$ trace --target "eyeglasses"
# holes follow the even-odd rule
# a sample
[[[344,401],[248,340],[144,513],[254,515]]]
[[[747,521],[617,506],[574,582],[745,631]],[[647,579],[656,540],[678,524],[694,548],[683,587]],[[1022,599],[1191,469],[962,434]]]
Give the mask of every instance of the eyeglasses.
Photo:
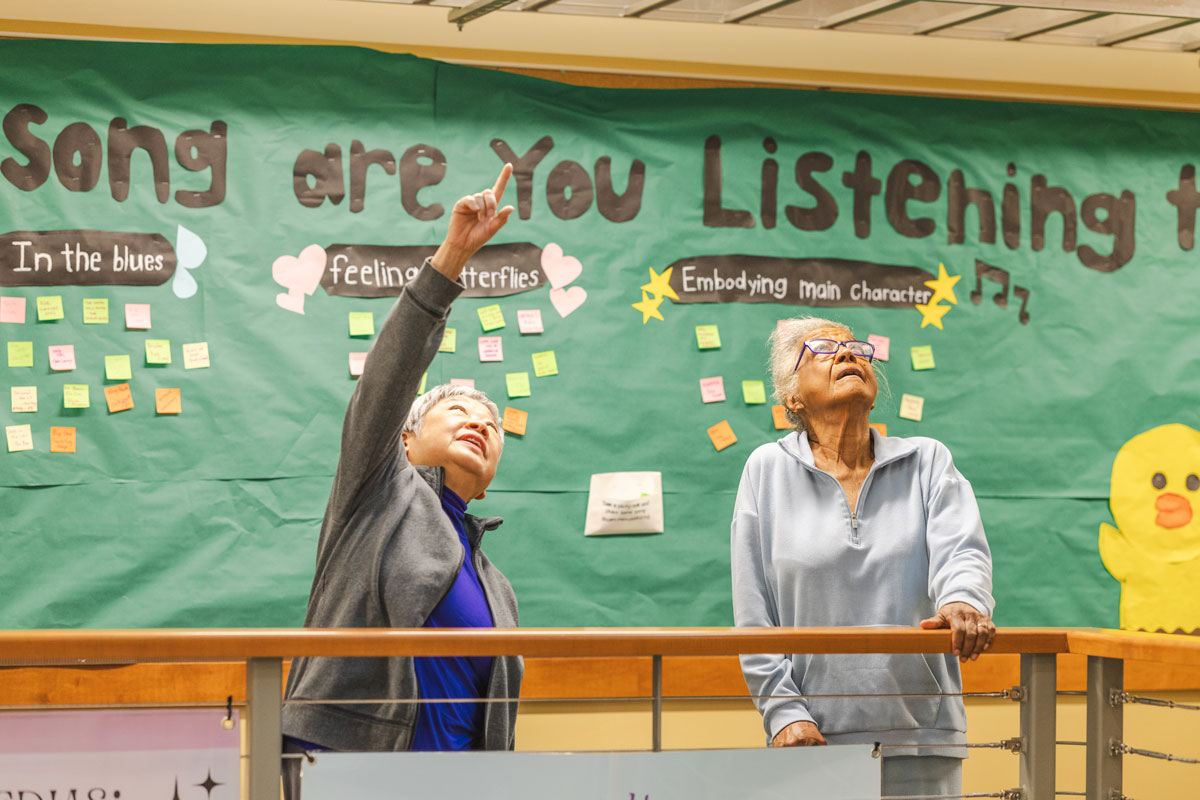
[[[873,344],[856,340],[840,342],[827,339],[813,339],[803,343],[800,352],[800,356],[793,371],[797,371],[806,348],[816,355],[835,355],[842,346],[848,349],[852,355],[872,361],[875,349]]]

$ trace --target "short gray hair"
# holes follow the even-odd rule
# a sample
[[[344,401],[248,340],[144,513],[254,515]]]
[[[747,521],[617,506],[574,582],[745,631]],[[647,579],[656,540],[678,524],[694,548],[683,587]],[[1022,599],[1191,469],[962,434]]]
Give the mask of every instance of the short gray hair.
[[[419,435],[426,414],[436,404],[451,397],[462,396],[479,402],[489,410],[497,424],[500,442],[505,441],[500,412],[496,404],[489,399],[486,394],[472,387],[455,384],[441,384],[418,396],[410,409],[402,428],[402,432]]]
[[[829,328],[841,329],[852,335],[850,328],[842,323],[811,316],[780,321],[769,338],[770,350],[769,364],[773,385],[773,397],[785,406],[787,419],[798,432],[805,429],[805,420],[787,405],[787,401],[793,394],[795,369],[801,345],[816,331]]]

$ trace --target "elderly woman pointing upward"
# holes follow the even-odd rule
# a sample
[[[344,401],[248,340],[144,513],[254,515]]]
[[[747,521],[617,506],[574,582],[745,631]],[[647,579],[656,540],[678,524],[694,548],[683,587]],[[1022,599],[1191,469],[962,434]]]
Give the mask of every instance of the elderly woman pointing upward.
[[[961,794],[961,759],[965,757],[965,710],[960,696],[962,684],[957,659],[973,659],[990,647],[993,637],[990,553],[971,486],[955,468],[947,448],[933,439],[882,437],[867,424],[878,390],[871,344],[856,340],[845,325],[808,317],[781,323],[772,337],[771,367],[775,393],[796,430],[776,442],[758,447],[747,461],[739,486],[732,525],[733,604],[737,626],[915,626],[952,629],[952,654],[760,655],[742,657],[743,673],[763,717],[768,740],[773,746],[884,743],[883,795]]]

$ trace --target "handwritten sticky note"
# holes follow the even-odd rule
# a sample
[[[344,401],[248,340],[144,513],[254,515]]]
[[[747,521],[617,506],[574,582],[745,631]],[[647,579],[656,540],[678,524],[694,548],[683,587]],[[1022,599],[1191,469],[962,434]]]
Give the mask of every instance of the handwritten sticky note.
[[[717,375],[716,377],[704,378],[699,380],[701,396],[702,402],[706,403],[721,402],[726,400],[726,396],[723,383],[723,377]]]
[[[109,307],[107,298],[85,298],[83,301],[83,324],[107,324],[109,321]]]
[[[182,345],[183,360],[185,369],[210,368],[210,362],[209,350],[207,342],[198,342],[196,343],[187,343]]]
[[[479,308],[477,312],[482,328],[486,332],[502,328],[506,325],[501,308],[497,303]]]
[[[775,429],[780,430],[793,428],[787,417],[785,406],[779,405],[772,405],[772,416]]]
[[[883,423],[869,423],[869,427],[875,430],[882,436],[887,436],[887,425]]]
[[[130,356],[126,355],[109,355],[105,357],[105,374],[106,380],[131,380],[131,363]]]
[[[0,297],[0,323],[9,323],[24,324],[26,316],[26,298],[22,297]]]
[[[76,453],[76,427],[52,426],[50,429],[50,453]]]
[[[889,361],[890,338],[886,336],[872,334],[867,337],[868,343],[872,344],[874,348],[874,359],[880,361]]]
[[[108,412],[114,413],[134,408],[130,387],[129,383],[123,383],[107,387],[104,390]]]
[[[73,345],[55,345],[48,348],[50,366],[51,370],[58,371],[67,371],[76,369],[76,365],[75,354]]]
[[[89,385],[85,384],[65,384],[63,387],[63,407],[73,409],[90,408],[90,392]]]
[[[368,337],[374,335],[375,331],[373,316],[373,312],[367,311],[363,312],[349,312],[349,335],[353,337],[359,336]]]
[[[8,353],[8,367],[33,367],[33,343],[30,341],[11,341],[7,343]]]
[[[449,381],[450,385],[463,386],[470,388],[475,388],[475,380],[468,378],[456,378]]]
[[[349,355],[349,371],[351,376],[357,377],[362,375],[365,366],[365,362],[368,354],[367,352],[351,352]]]
[[[924,397],[919,396],[903,394],[901,400],[899,413],[899,417],[915,421],[921,421],[923,414]]]
[[[503,347],[501,337],[480,337],[478,340],[478,348],[479,360],[482,362],[498,362],[503,361]]]
[[[37,317],[39,321],[49,321],[64,319],[64,312],[62,298],[59,294],[54,296],[40,296],[36,298]]]
[[[444,331],[443,337],[438,349],[439,352],[447,352],[452,353],[456,352],[456,329],[447,327]]]
[[[23,425],[14,425],[5,427],[8,450],[10,452],[28,451],[33,449],[33,442],[31,428],[29,424]]]
[[[11,409],[13,413],[32,413],[37,411],[38,407],[36,386],[13,386],[11,389]]]
[[[155,393],[155,399],[156,413],[161,415],[170,414],[177,414],[181,413],[181,390],[178,388],[156,388]]]
[[[553,376],[558,374],[558,369],[554,350],[532,353],[532,359],[535,375],[539,377]]]
[[[745,380],[741,382],[744,402],[748,404],[762,404],[766,402],[765,389],[764,382],[760,380]]]
[[[145,355],[147,364],[163,365],[171,363],[171,356],[170,341],[163,339],[147,339],[145,342]]]
[[[717,451],[720,451],[736,443],[737,438],[727,420],[726,419],[707,429],[707,433]]]
[[[428,372],[423,373],[423,374],[417,391],[418,395],[425,393],[427,384],[428,376]]]
[[[936,368],[931,345],[929,345],[911,347],[911,353],[912,365],[914,370],[924,370]]]
[[[506,407],[503,413],[502,427],[504,431],[518,435],[525,435],[527,429],[528,413],[511,407]]]
[[[527,372],[506,373],[506,382],[508,397],[527,397],[531,395],[529,376]]]
[[[518,310],[517,312],[519,331],[522,334],[540,334],[544,332],[544,326],[540,309],[533,309],[531,310]]]
[[[127,303],[125,306],[125,325],[127,329],[151,329],[151,312],[149,304],[137,304]]]
[[[721,347],[721,344],[718,326],[714,325],[700,325],[695,327],[697,341],[699,349],[716,349]]]

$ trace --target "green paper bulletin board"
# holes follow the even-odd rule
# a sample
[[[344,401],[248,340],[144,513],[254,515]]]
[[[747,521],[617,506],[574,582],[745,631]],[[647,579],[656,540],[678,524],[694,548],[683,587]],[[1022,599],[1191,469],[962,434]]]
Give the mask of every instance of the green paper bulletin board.
[[[354,386],[349,354],[368,350],[373,335],[350,335],[349,313],[370,311],[378,330],[406,273],[441,240],[446,212],[458,196],[490,184],[506,157],[519,165],[507,200],[519,207],[450,314],[456,349],[437,354],[427,384],[470,378],[497,401],[529,413],[525,436],[509,435],[497,481],[472,512],[507,518],[484,546],[515,586],[526,626],[730,625],[729,520],[742,465],[753,448],[780,437],[772,419],[765,341],[779,318],[816,313],[890,340],[887,384],[872,416],[892,434],[942,439],[977,492],[994,559],[999,625],[1115,626],[1118,588],[1096,551],[1114,454],[1131,435],[1163,423],[1197,424],[1198,376],[1194,167],[1200,122],[1193,114],[775,90],[596,90],[352,48],[5,42],[0,80],[0,297],[26,299],[24,322],[0,323],[4,342],[33,342],[33,367],[0,366],[4,388],[37,386],[37,412],[0,411],[4,427],[30,425],[32,450],[0,451],[0,626],[13,627],[298,626],[302,620],[346,402]],[[583,537],[590,474],[661,470],[666,530],[658,535]],[[109,413],[104,389],[129,382],[133,409]],[[210,367],[185,370],[182,345],[208,343]],[[51,427],[76,428],[75,453],[50,452]],[[105,356],[131,355],[130,380],[105,380]],[[150,304],[151,328],[126,328],[125,304]],[[478,337],[501,336],[504,361],[480,362]],[[83,300],[107,298],[108,323],[84,324]],[[75,370],[51,370],[49,347],[74,345]],[[62,296],[63,319],[38,321],[37,297]],[[63,408],[65,384],[88,384],[90,407]],[[706,431],[726,419],[738,441],[718,452]],[[506,374],[528,372],[530,396],[506,399]],[[702,403],[699,380],[722,376],[726,400]],[[179,389],[179,413],[156,413],[155,389]],[[170,364],[147,363],[145,340],[170,340]],[[925,398],[920,422],[898,417],[902,394]],[[506,327],[484,332],[477,309],[498,304]],[[558,374],[536,376],[531,355],[554,350]],[[544,332],[520,334],[519,310],[540,310]],[[740,386],[766,379],[768,402],[746,403]],[[914,371],[910,348],[929,345],[937,366]],[[940,264],[959,281],[929,304]],[[696,326],[717,325],[720,347],[700,349]],[[319,283],[308,257],[326,259]]]

